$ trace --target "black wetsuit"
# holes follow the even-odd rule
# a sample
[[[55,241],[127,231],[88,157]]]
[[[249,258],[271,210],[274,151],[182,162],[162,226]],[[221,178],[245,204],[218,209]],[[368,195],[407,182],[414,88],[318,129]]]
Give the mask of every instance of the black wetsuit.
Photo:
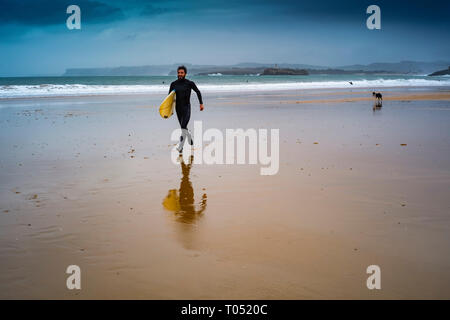
[[[176,111],[179,122],[182,129],[187,129],[187,126],[190,119],[191,108],[190,104],[190,100],[191,90],[194,90],[196,93],[200,104],[203,104],[201,93],[197,87],[194,82],[187,79],[177,79],[176,81],[172,82],[170,86],[169,93],[174,89],[176,93]]]

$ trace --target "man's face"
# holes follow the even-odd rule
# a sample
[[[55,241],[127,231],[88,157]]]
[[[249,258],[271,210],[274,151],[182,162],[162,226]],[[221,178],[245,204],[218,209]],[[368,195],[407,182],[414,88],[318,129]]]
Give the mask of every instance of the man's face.
[[[178,76],[178,79],[184,79],[186,75],[185,71],[183,69],[179,69],[177,72]]]

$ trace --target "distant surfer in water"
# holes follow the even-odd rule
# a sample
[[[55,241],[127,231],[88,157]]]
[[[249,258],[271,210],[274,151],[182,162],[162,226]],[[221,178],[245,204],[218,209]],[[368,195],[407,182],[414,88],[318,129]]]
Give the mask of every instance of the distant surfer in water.
[[[191,109],[190,100],[191,90],[194,90],[196,92],[200,105],[200,111],[203,111],[204,108],[201,94],[195,83],[185,78],[187,73],[187,70],[185,66],[179,66],[177,69],[177,73],[178,79],[172,82],[170,86],[169,93],[175,90],[176,96],[176,109],[177,117],[179,121],[182,131],[182,135],[180,137],[180,142],[177,148],[180,154],[182,153],[185,140],[187,138],[190,145],[193,145],[192,137],[190,133],[187,128],[190,119]]]

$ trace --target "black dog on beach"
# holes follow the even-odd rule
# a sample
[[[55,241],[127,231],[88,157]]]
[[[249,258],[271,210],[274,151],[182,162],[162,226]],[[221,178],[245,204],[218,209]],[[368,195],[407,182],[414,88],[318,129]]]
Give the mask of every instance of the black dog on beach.
[[[374,92],[372,93],[373,95],[377,100],[378,101],[382,101],[382,95],[383,94]]]

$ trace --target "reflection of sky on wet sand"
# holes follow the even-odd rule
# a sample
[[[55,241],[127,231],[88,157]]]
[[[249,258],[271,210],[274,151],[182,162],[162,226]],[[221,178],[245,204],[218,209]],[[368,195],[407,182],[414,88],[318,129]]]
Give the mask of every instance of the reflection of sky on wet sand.
[[[192,249],[195,236],[194,234],[197,220],[201,218],[206,208],[207,198],[206,192],[202,195],[202,199],[198,206],[198,210],[195,202],[194,191],[190,177],[190,173],[193,162],[193,156],[191,156],[188,164],[185,163],[182,157],[180,157],[180,165],[182,173],[179,190],[175,189],[170,189],[167,195],[163,201],[164,208],[173,213],[172,218],[173,216],[176,226],[177,231],[177,236],[181,241],[186,249]]]

